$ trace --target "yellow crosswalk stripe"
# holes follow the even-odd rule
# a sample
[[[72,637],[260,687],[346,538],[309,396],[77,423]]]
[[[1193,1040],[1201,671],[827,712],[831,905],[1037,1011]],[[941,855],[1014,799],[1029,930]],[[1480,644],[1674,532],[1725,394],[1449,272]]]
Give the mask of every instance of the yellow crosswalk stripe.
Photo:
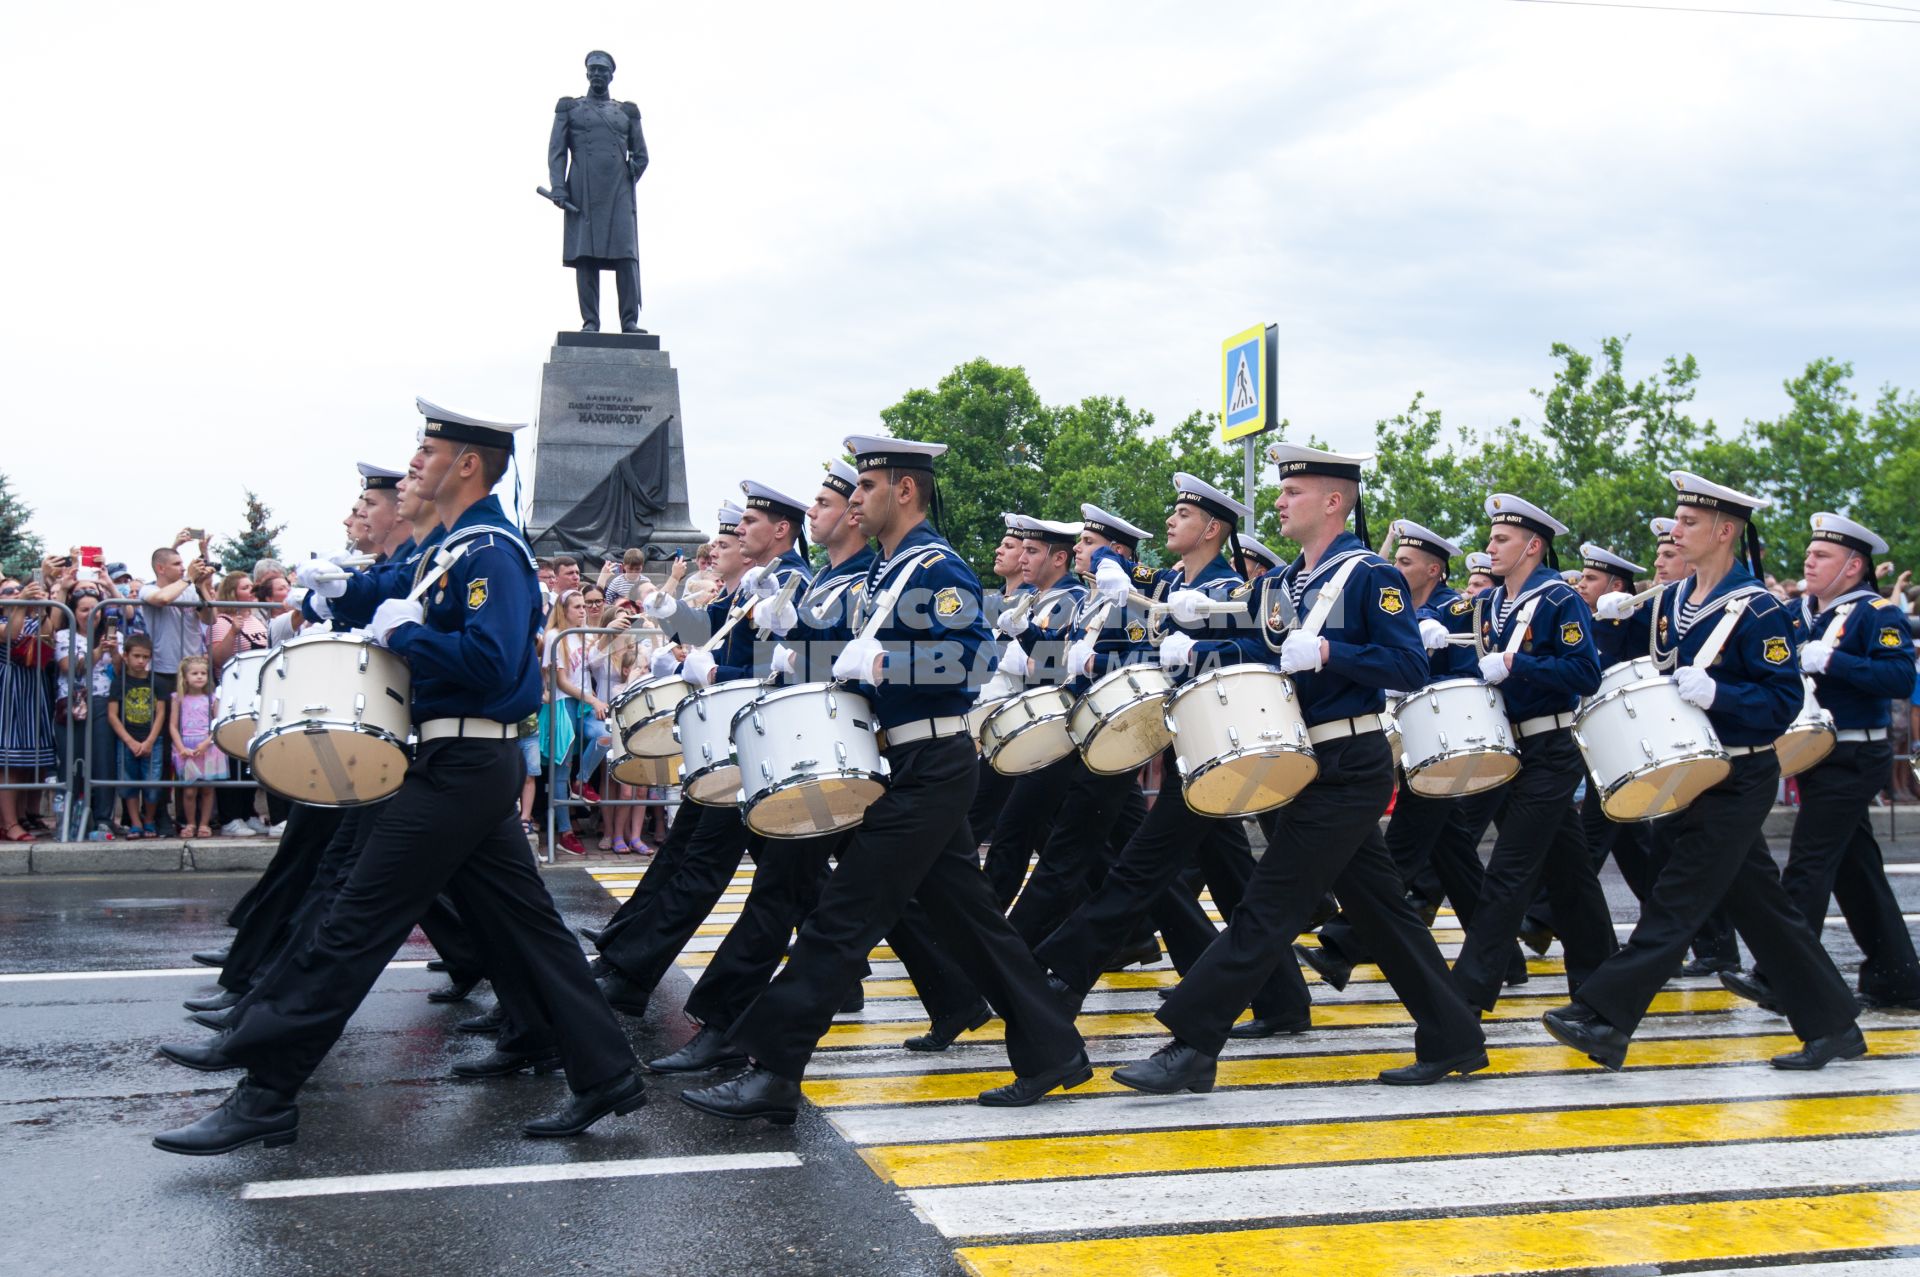
[[[1095,985],[1095,991],[1123,992],[1172,987],[1180,981],[1178,972],[1170,968],[1106,972]],[[916,992],[910,979],[873,977],[864,983],[867,998],[916,997]],[[1543,976],[1564,975],[1564,960],[1557,958],[1530,960],[1527,965],[1530,975]],[[1376,965],[1363,964],[1353,967],[1351,984],[1384,983],[1385,978]],[[1304,968],[1302,974],[1308,984],[1323,983],[1317,972]]]
[[[1417,1219],[964,1248],[956,1254],[974,1277],[1082,1277],[1086,1274],[1125,1273],[1132,1277],[1186,1277],[1231,1273],[1238,1277],[1296,1277],[1303,1272],[1338,1271],[1342,1277],[1470,1277],[1487,1274],[1727,1260],[1920,1245],[1920,1190],[1780,1197],[1505,1215]]]
[[[1010,1072],[997,1070],[820,1078],[802,1084],[807,1098],[820,1107],[971,1101],[980,1091],[1012,1081]],[[1217,1076],[1220,1087],[1328,1084],[1372,1080],[1380,1069],[1408,1062],[1411,1053],[1373,1052],[1319,1056],[1225,1057],[1219,1061]],[[1628,1069],[1756,1063],[1800,1047],[1800,1041],[1788,1032],[1749,1036],[1643,1040],[1633,1044],[1627,1061]],[[1475,1076],[1556,1071],[1594,1071],[1600,1068],[1581,1054],[1556,1045],[1489,1048],[1490,1069]],[[1903,1056],[1920,1054],[1920,1029],[1872,1030],[1865,1033],[1871,1053]],[[1130,1093],[1102,1070],[1072,1095]]]
[[[967,1142],[882,1145],[860,1150],[877,1173],[903,1189],[1041,1178],[1057,1179],[1414,1158],[1485,1156],[1506,1153],[1642,1147],[1694,1143],[1844,1136],[1920,1129],[1920,1094],[1763,1100],[1429,1116],[1394,1120],[1334,1121],[1258,1127],[1220,1127]]]

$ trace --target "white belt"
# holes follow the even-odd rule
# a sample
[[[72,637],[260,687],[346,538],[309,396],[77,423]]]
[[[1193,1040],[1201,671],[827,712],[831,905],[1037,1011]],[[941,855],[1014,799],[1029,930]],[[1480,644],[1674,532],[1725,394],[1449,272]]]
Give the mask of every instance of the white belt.
[[[1887,740],[1889,734],[1887,728],[1869,728],[1867,729],[1841,729],[1836,732],[1836,741],[1841,742],[1875,742]]]
[[[882,748],[890,748],[929,739],[967,735],[971,734],[966,717],[961,715],[917,720],[883,729]]]
[[[1514,724],[1516,738],[1523,738],[1542,732],[1571,727],[1578,717],[1575,711],[1569,711],[1559,714],[1534,717]]]
[[[1723,746],[1726,753],[1731,757],[1741,757],[1754,754],[1773,751],[1776,747],[1772,742],[1763,745],[1745,746]]]
[[[1316,745],[1328,741],[1383,731],[1385,726],[1382,714],[1367,714],[1323,723],[1308,727],[1308,741]]]
[[[448,717],[429,720],[417,725],[417,735],[420,742],[457,737],[475,739],[502,740],[518,738],[518,723],[507,723],[479,717]]]

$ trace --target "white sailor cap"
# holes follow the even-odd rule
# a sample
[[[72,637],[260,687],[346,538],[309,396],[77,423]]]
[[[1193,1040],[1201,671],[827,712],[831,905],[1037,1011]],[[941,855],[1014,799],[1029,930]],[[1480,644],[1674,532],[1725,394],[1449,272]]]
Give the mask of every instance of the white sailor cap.
[[[1490,555],[1482,550],[1469,553],[1466,557],[1466,566],[1469,573],[1480,573],[1491,574],[1492,568],[1492,563]]]
[[[392,470],[362,462],[357,462],[356,467],[362,481],[363,490],[393,490],[406,472]]]
[[[1676,504],[1698,506],[1748,521],[1754,512],[1772,505],[1771,499],[1746,494],[1706,479],[1687,471],[1675,470],[1669,476],[1677,491]]]
[[[527,423],[510,423],[483,421],[436,405],[416,396],[416,406],[425,419],[421,431],[421,438],[433,437],[476,446],[496,448],[513,452],[515,432],[526,428]]]
[[[836,458],[828,463],[827,472],[822,481],[823,485],[837,492],[844,497],[851,495],[857,486],[857,473],[849,463],[842,459]]]
[[[744,480],[739,484],[745,498],[745,508],[761,510],[774,519],[785,519],[796,523],[805,516],[807,505],[756,480]]]
[[[1135,525],[1091,503],[1083,503],[1080,508],[1084,520],[1083,529],[1136,549],[1140,542],[1151,539],[1149,533]]]
[[[1591,542],[1584,542],[1580,548],[1583,567],[1604,573],[1631,579],[1645,573],[1646,569],[1603,547]]]
[[[1283,561],[1280,555],[1252,536],[1241,534],[1238,539],[1243,554],[1260,559],[1271,567],[1279,567]]]
[[[1006,511],[1001,514],[1005,534],[1018,536],[1022,529],[1022,523],[1028,517],[1016,512]]]
[[[933,471],[935,459],[947,451],[947,445],[880,436],[856,435],[846,437],[842,444],[854,458],[854,468],[858,471],[878,469],[915,469]]]
[[[1174,477],[1175,504],[1183,503],[1192,505],[1214,518],[1238,524],[1252,518],[1252,510],[1245,504],[1193,475],[1177,471]]]
[[[1560,575],[1561,579],[1568,585],[1578,585],[1582,574],[1579,570],[1571,569],[1561,571]]]
[[[1051,545],[1069,547],[1076,542],[1082,529],[1082,525],[1040,519],[1023,515],[1014,517],[1016,521],[1008,525],[1024,539],[1041,541]]]
[[[1534,504],[1508,493],[1495,493],[1486,499],[1484,508],[1493,525],[1505,524],[1518,526],[1532,533],[1549,538],[1568,532],[1568,527]]]
[[[1460,550],[1457,544],[1425,527],[1407,519],[1398,519],[1391,525],[1399,544],[1426,552],[1445,562],[1458,555]]]
[[[718,511],[718,531],[720,535],[732,535],[736,533],[739,520],[744,512],[740,507],[730,502],[723,502]]]
[[[1811,516],[1810,522],[1813,540],[1822,540],[1836,543],[1869,557],[1886,554],[1889,548],[1886,541],[1859,522],[1831,512],[1819,512]]]
[[[1656,545],[1663,544],[1670,544],[1674,542],[1673,533],[1675,526],[1675,520],[1670,517],[1660,516],[1650,520],[1649,528],[1656,538]]]
[[[1299,474],[1320,475],[1359,482],[1363,465],[1374,459],[1374,454],[1342,454],[1291,443],[1279,442],[1268,446],[1267,457],[1277,465],[1281,477]]]

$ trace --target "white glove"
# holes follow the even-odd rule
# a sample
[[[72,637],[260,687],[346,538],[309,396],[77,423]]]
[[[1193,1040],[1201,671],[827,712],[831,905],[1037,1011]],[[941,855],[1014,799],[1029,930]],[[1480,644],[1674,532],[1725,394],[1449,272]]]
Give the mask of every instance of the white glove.
[[[859,636],[849,642],[833,663],[832,672],[836,680],[874,684],[879,680],[877,666],[885,652],[884,644],[875,637]]]
[[[689,652],[681,668],[682,677],[697,687],[711,683],[715,677],[716,663],[711,653],[704,649],[696,649]]]
[[[331,619],[331,609],[329,601],[323,596],[303,589],[299,591],[297,598],[294,602],[297,615],[301,600],[310,600],[315,614],[323,621]]]
[[[997,673],[982,686],[975,704],[983,704],[1007,698],[1018,693],[1021,689],[1003,674]]]
[[[1502,652],[1493,652],[1482,657],[1479,662],[1481,677],[1487,685],[1498,685],[1508,677],[1510,672],[1506,654]]]
[[[767,566],[753,566],[745,570],[740,579],[738,589],[742,596],[759,596],[772,590],[761,590],[762,581],[768,576]]]
[[[385,600],[379,604],[368,627],[368,632],[377,646],[386,647],[393,632],[402,625],[424,623],[424,607],[417,601],[400,598]]]
[[[297,577],[299,584],[321,598],[333,599],[343,596],[347,590],[347,580],[341,579],[342,569],[328,560],[313,559],[300,563],[297,569]]]
[[[673,616],[678,609],[678,603],[666,590],[660,589],[653,592],[642,604],[642,610],[649,617],[655,620],[663,620]]]
[[[1282,643],[1280,667],[1283,673],[1316,672],[1322,668],[1321,643],[1320,637],[1299,632],[1289,633]]]
[[[1419,623],[1419,633],[1424,648],[1428,651],[1440,651],[1448,646],[1449,632],[1443,624],[1430,618],[1422,618]]]
[[[1175,669],[1183,667],[1189,663],[1196,641],[1186,634],[1175,631],[1167,636],[1162,642],[1159,649],[1159,659],[1161,667],[1165,669]]]
[[[783,644],[777,644],[771,656],[770,667],[773,673],[790,676],[796,675],[797,655],[795,651]]]
[[[674,673],[678,663],[670,646],[663,645],[659,650],[655,651],[650,659],[649,668],[652,676],[659,677]]]
[[[1710,674],[1692,666],[1681,666],[1675,671],[1674,676],[1678,691],[1682,699],[1704,710],[1710,708],[1716,695],[1717,685]]]
[[[1030,627],[1030,609],[1024,608],[1017,609],[1010,607],[1003,610],[995,620],[994,627],[999,633],[1011,638],[1017,638]]]
[[[1032,663],[1028,655],[1020,644],[1009,642],[1000,657],[997,668],[998,672],[1013,678],[1023,678],[1031,671]]]
[[[1800,652],[1800,667],[1806,674],[1824,674],[1828,668],[1833,650],[1832,645],[1824,640],[1812,640],[1803,645]]]
[[[764,623],[764,627],[768,632],[782,637],[798,624],[798,613],[795,605],[789,600],[770,612]]]
[[[1126,572],[1113,559],[1104,559],[1095,571],[1094,592],[1099,599],[1116,603],[1125,603],[1131,591],[1131,583]]]
[[[1070,676],[1077,677],[1090,675],[1094,664],[1096,653],[1094,640],[1090,637],[1083,637],[1070,645],[1067,660],[1067,671]]]
[[[345,567],[346,561],[358,557],[353,550],[343,550],[328,557],[328,561],[338,568],[345,568],[345,570],[354,570]]]
[[[1175,591],[1168,597],[1168,611],[1175,621],[1183,625],[1196,625],[1211,615],[1212,600],[1201,591],[1184,589]]]
[[[1635,609],[1631,595],[1624,592],[1615,591],[1603,594],[1596,602],[1594,610],[1596,616],[1601,620],[1618,621],[1629,619]]]

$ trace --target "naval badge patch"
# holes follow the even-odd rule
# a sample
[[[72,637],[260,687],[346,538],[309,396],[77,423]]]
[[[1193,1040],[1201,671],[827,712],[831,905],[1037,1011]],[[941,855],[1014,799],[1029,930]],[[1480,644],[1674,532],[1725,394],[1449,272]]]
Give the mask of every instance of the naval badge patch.
[[[1898,649],[1901,645],[1901,631],[1896,628],[1889,627],[1881,629],[1878,641],[1881,647],[1891,649]]]
[[[948,586],[935,593],[933,604],[934,614],[942,619],[949,619],[959,614],[963,606],[963,601],[957,587]]]
[[[1786,664],[1791,654],[1791,648],[1786,638],[1773,636],[1764,639],[1762,654],[1764,661],[1775,666]]]
[[[1149,586],[1154,585],[1156,578],[1156,570],[1149,566],[1142,563],[1134,566],[1132,573],[1132,579],[1137,584]]]
[[[1584,635],[1582,626],[1577,622],[1567,622],[1562,625],[1560,632],[1560,641],[1563,646],[1572,647],[1577,646],[1582,642]]]
[[[1147,632],[1145,626],[1141,621],[1136,619],[1128,622],[1125,632],[1129,642],[1142,642],[1147,638]]]
[[[1404,601],[1400,590],[1396,587],[1389,586],[1381,589],[1379,593],[1379,606],[1381,611],[1389,615],[1396,615],[1404,611]]]
[[[1449,608],[1450,614],[1458,616],[1467,614],[1472,610],[1473,602],[1471,598],[1466,596],[1460,596]]]
[[[466,604],[469,611],[478,611],[485,603],[488,596],[488,578],[475,578],[467,587]]]

